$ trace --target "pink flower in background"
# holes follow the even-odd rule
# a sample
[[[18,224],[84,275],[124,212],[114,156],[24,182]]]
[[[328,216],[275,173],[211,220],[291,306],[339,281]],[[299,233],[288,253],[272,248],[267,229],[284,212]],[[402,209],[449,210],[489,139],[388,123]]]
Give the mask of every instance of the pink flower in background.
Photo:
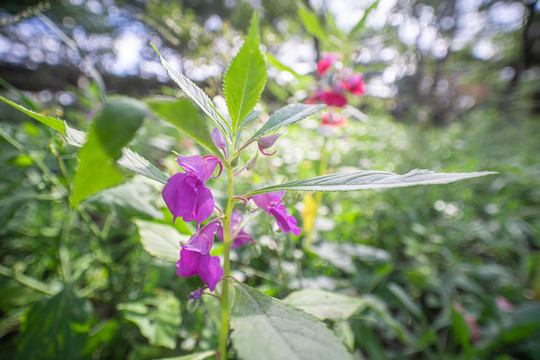
[[[254,239],[242,229],[238,233],[234,238],[232,244],[232,248],[237,248],[249,242],[255,244]],[[231,215],[230,224],[230,233],[232,234],[236,231],[242,220],[243,216],[241,210],[234,210]],[[218,231],[217,235],[220,240],[223,241],[223,226]]]
[[[355,74],[350,77],[349,77],[342,81],[342,85],[343,89],[350,92],[354,95],[358,96],[363,95],[365,91],[365,87],[362,75],[360,74]]]
[[[331,106],[342,107],[346,105],[347,103],[347,99],[343,93],[334,89],[332,90],[325,91],[323,95],[322,94],[322,99],[325,104]]]
[[[176,159],[179,164],[186,172],[184,173],[178,173],[169,178],[167,184],[164,188],[162,194],[164,201],[174,217],[174,221],[178,217],[182,217],[185,222],[189,222],[196,220],[199,225],[213,213],[214,205],[214,200],[211,191],[205,186],[205,182],[211,177],[215,169],[218,164],[222,167],[221,161],[215,156],[210,155],[206,156],[180,156]]]
[[[209,252],[213,244],[214,238],[214,233],[221,227],[221,223],[217,219],[205,225],[199,232],[194,234],[186,244],[181,244],[182,248],[180,254],[180,260],[176,263],[177,269],[177,274],[182,277],[190,277],[195,275],[199,275],[200,279],[206,284],[211,291],[214,291],[217,283],[223,277],[223,270],[220,264],[220,260],[218,256],[211,256]]]
[[[256,203],[256,205],[270,215],[274,216],[278,225],[284,233],[292,232],[296,237],[301,233],[301,229],[297,225],[296,219],[292,216],[288,215],[286,210],[281,203],[282,198],[284,194],[284,191],[274,192],[257,195],[249,197]]]
[[[317,72],[319,76],[323,76],[328,70],[333,63],[340,59],[340,54],[331,53],[329,54],[324,54],[321,59],[317,64]]]
[[[501,296],[497,296],[496,298],[495,296],[495,302],[498,308],[503,311],[507,312],[511,312],[515,309],[514,308],[513,304],[508,301],[505,297]]]
[[[322,115],[322,123],[320,123],[324,126],[341,127],[347,126],[348,122],[348,118],[336,112],[330,111],[326,112]]]

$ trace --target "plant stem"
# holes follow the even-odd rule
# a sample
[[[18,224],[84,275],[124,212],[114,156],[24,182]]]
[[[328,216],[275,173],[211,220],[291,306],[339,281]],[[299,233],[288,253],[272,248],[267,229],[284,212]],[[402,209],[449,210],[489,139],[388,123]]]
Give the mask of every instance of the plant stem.
[[[233,170],[231,167],[227,167],[228,183],[228,200],[226,214],[223,221],[224,258],[221,303],[221,329],[219,341],[219,360],[225,360],[227,357],[227,344],[229,329],[229,309],[228,305],[229,291],[229,279],[228,279],[230,268],[230,253],[232,242],[230,231],[230,220],[233,208]]]

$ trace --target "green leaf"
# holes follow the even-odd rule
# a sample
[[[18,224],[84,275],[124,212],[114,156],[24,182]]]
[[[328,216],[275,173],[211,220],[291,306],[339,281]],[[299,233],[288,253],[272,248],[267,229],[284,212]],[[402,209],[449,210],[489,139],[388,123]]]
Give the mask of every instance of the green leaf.
[[[231,338],[240,358],[245,359],[264,359],[268,360],[297,359],[315,360],[320,359],[352,359],[345,347],[324,324],[305,312],[262,293],[246,285],[236,282],[232,282],[237,290],[236,300],[231,315],[231,326],[234,330],[232,333]]]
[[[150,108],[157,116],[178,128],[182,132],[190,137],[209,151],[215,153],[219,153],[218,149],[214,145],[210,135],[210,132],[204,120],[199,114],[197,110],[188,99],[177,100],[153,99],[146,102]]]
[[[361,298],[352,297],[326,291],[318,290],[307,290],[296,291],[287,296],[283,301],[287,304],[301,309],[321,319],[343,320],[348,318],[365,306],[365,301]]]
[[[362,17],[349,33],[349,35],[354,35],[364,28],[367,18],[372,11],[378,6],[379,2],[379,0],[377,0],[371,4],[365,11]]]
[[[395,283],[388,283],[388,289],[399,301],[408,311],[419,319],[424,319],[424,316],[420,307],[416,304],[402,287]]]
[[[260,116],[262,112],[262,110],[252,110],[246,117],[243,121],[240,126],[240,128],[242,128],[248,125]]]
[[[291,68],[281,62],[272,54],[268,52],[265,55],[270,64],[280,70],[289,72],[290,73],[295,77],[298,79],[312,79],[311,76],[307,75],[301,75],[299,74]]]
[[[265,86],[267,78],[267,71],[264,59],[259,49],[259,36],[258,13],[254,12],[251,21],[248,33],[244,43],[230,65],[224,77],[223,89],[228,108],[231,118],[232,128],[235,133],[240,124],[253,109],[258,101]]]
[[[390,172],[368,170],[351,173],[323,175],[317,177],[299,180],[255,190],[244,196],[251,196],[264,193],[284,190],[309,191],[345,191],[394,188],[421,185],[444,184],[454,182],[465,179],[478,177],[497,173],[488,171],[481,172],[461,173],[437,173],[426,170],[413,170],[406,174],[402,175],[395,174]]]
[[[220,130],[224,133],[226,138],[231,142],[231,125],[225,122],[223,118],[219,115],[215,109],[215,106],[207,94],[189,79],[181,73],[173,69],[161,55],[155,46],[152,44],[153,48],[159,56],[162,65],[166,70],[171,79],[175,82],[190,99],[206,113]]]
[[[300,4],[298,8],[298,13],[303,24],[307,31],[313,36],[322,41],[324,41],[328,39],[327,33],[324,29],[320,23],[318,18],[316,14],[307,9],[304,5]]]
[[[117,308],[121,313],[125,319],[137,324],[142,335],[146,337],[151,345],[156,346],[161,346],[173,349],[175,348],[178,335],[178,328],[181,322],[180,303],[172,292],[165,290],[156,290],[151,294],[145,295],[134,301],[118,304]]]
[[[66,133],[66,125],[63,120],[54,117],[41,114],[25,108],[1,96],[0,95],[0,99],[10,105],[19,110],[38,121],[64,134]]]
[[[284,107],[275,112],[262,127],[254,133],[250,140],[254,139],[273,131],[281,127],[290,125],[304,119],[309,116],[324,108],[326,106],[324,105],[291,104]]]
[[[143,220],[136,220],[135,223],[137,227],[142,245],[145,250],[152,255],[167,262],[175,263],[178,261],[180,252],[180,247],[179,243],[185,243],[189,240],[189,236],[181,234],[173,227],[171,226]]]
[[[183,356],[155,359],[153,360],[203,360],[216,355],[216,351],[207,351],[203,352],[200,352]]]
[[[91,302],[76,296],[72,289],[72,285],[68,284],[64,289],[53,297],[36,302],[32,305],[23,320],[18,345],[17,359],[74,359],[79,358],[87,339],[90,328],[90,321],[92,314]]]
[[[133,99],[123,97],[110,100],[94,118],[91,129],[86,142],[81,149],[78,156],[80,162],[79,167],[75,175],[74,184],[71,200],[71,205],[75,207],[88,196],[102,190],[119,184],[123,179],[122,175],[114,165],[115,161],[119,159],[122,154],[122,147],[130,141],[141,124],[147,112],[145,104]]]

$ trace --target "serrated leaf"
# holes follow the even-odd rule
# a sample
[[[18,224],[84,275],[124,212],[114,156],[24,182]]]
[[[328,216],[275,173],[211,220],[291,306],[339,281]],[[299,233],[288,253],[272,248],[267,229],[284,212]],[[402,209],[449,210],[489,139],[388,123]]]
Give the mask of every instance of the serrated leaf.
[[[280,109],[270,116],[268,120],[260,129],[256,131],[250,139],[254,139],[273,131],[281,127],[287,126],[304,119],[324,108],[326,106],[324,105],[290,104]]]
[[[246,117],[243,121],[240,126],[240,128],[242,128],[248,125],[252,122],[259,117],[262,112],[262,110],[252,110]]]
[[[282,300],[287,304],[299,308],[321,319],[343,320],[347,319],[360,309],[365,306],[365,301],[361,298],[353,297],[326,291],[306,289],[293,292]]]
[[[233,330],[231,338],[240,358],[245,359],[274,360],[291,359],[306,360],[351,359],[351,355],[347,351],[345,347],[329,329],[326,325],[307,313],[262,293],[244,284],[233,282],[237,290],[236,300],[231,315],[231,326]]]
[[[152,44],[154,49],[160,58],[161,64],[166,70],[169,76],[195,104],[201,108],[221,130],[226,136],[230,143],[231,135],[231,125],[226,123],[223,118],[219,115],[215,109],[215,106],[207,94],[189,79],[181,73],[173,69],[161,55],[157,48]]]
[[[266,63],[259,49],[259,37],[258,14],[256,11],[252,17],[247,36],[242,46],[230,65],[224,77],[223,89],[228,108],[231,118],[231,124],[234,132],[239,129],[239,126],[249,113],[252,111],[260,97],[266,83],[267,75]]]
[[[136,220],[135,223],[138,229],[140,240],[144,249],[153,256],[158,258],[167,262],[175,263],[178,261],[180,253],[180,243],[184,243],[189,240],[189,236],[180,234],[174,227],[149,221],[140,220]]]
[[[378,6],[379,2],[379,0],[377,0],[371,4],[365,11],[362,17],[359,21],[352,29],[349,33],[349,35],[354,35],[358,32],[364,28],[367,19],[370,13]]]
[[[128,143],[138,129],[147,113],[146,105],[136,100],[122,97],[113,99],[106,103],[101,111],[94,117],[91,129],[86,142],[81,149],[78,156],[80,163],[75,175],[71,201],[73,208],[88,196],[102,190],[119,184],[124,179],[114,164],[122,155],[122,147]]]
[[[8,104],[24,113],[38,121],[64,134],[66,133],[66,125],[63,120],[54,117],[41,114],[31,110],[25,108],[1,96],[0,95],[0,99]]]
[[[204,120],[199,114],[197,110],[188,99],[177,100],[153,99],[146,102],[150,108],[157,116],[178,128],[182,132],[190,137],[209,151],[215,153],[219,153],[218,149],[214,145],[210,135],[210,132]]]
[[[328,37],[326,32],[321,25],[317,16],[315,13],[307,9],[304,5],[300,4],[298,8],[298,13],[301,20],[306,30],[313,36],[322,41],[326,41]]]
[[[126,319],[136,324],[141,332],[142,335],[146,337],[151,345],[156,346],[161,346],[173,349],[175,348],[178,335],[178,328],[181,322],[180,303],[172,292],[165,290],[155,290],[152,294],[145,295],[134,301],[118,304],[117,308]]]
[[[404,175],[400,175],[389,172],[368,170],[351,173],[337,174],[332,174],[294,181],[278,185],[271,186],[253,191],[244,196],[251,196],[264,193],[284,190],[309,191],[348,191],[372,189],[382,189],[403,187],[421,185],[445,184],[471,178],[478,177],[497,173],[488,171],[481,172],[461,173],[437,173],[426,170],[414,170]]]
[[[18,343],[17,359],[74,359],[79,358],[88,337],[92,312],[91,304],[87,300],[77,297],[72,289],[72,285],[67,285],[64,289],[51,298],[35,302],[29,309],[22,322]]]

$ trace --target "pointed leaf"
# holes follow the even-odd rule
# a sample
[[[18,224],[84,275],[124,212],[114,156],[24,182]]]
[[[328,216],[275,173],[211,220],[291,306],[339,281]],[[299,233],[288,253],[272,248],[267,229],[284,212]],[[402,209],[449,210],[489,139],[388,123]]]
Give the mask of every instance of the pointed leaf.
[[[71,200],[71,205],[75,207],[88,196],[102,190],[119,184],[124,179],[114,164],[122,155],[122,147],[130,141],[141,124],[147,112],[145,105],[137,100],[126,98],[116,98],[105,104],[101,112],[94,117],[88,139],[81,149],[78,156],[80,162],[79,167],[75,175],[74,184]]]
[[[259,37],[258,14],[256,11],[252,17],[248,33],[244,43],[230,65],[224,77],[224,93],[231,118],[232,128],[235,133],[240,124],[253,109],[260,97],[266,83],[267,75],[266,65],[263,57],[259,49]]]
[[[225,135],[230,140],[231,136],[230,125],[225,122],[215,109],[215,106],[207,94],[189,79],[181,73],[173,69],[161,55],[155,46],[152,45],[159,56],[162,65],[166,70],[170,77],[182,90],[188,97],[208,115],[215,124]]]
[[[313,12],[307,9],[304,5],[300,4],[298,8],[298,13],[303,24],[307,31],[313,36],[322,41],[326,41],[328,37],[326,32],[323,28],[319,21],[318,16]]]
[[[250,140],[257,138],[284,126],[287,126],[304,119],[324,108],[326,106],[324,105],[291,104],[284,107],[275,112],[262,127],[254,133]]]
[[[240,128],[242,128],[248,125],[255,120],[262,114],[262,110],[252,110],[243,121],[240,126]]]
[[[0,95],[0,99],[10,105],[35,119],[44,124],[64,134],[66,133],[66,126],[63,120],[54,117],[41,114],[31,110],[25,108],[1,96]]]
[[[271,186],[253,191],[244,196],[250,196],[270,192],[286,190],[309,191],[349,191],[371,189],[381,189],[403,187],[419,185],[444,184],[454,182],[465,179],[478,177],[497,173],[486,171],[482,172],[460,173],[437,173],[426,170],[414,170],[406,174],[400,175],[389,172],[379,171],[361,171],[353,173],[343,174],[332,174],[294,181],[278,185]]]
[[[240,358],[245,359],[281,360],[286,359],[324,360],[331,359],[352,359],[345,347],[326,325],[307,313],[262,293],[244,284],[233,282],[237,292],[236,300],[231,315],[231,326],[234,330],[232,333],[231,338]]]
[[[378,6],[379,2],[379,0],[377,0],[371,4],[365,11],[362,17],[349,33],[350,35],[354,35],[358,32],[364,28],[367,18],[372,11]]]
[[[150,108],[157,116],[175,126],[182,132],[190,137],[211,152],[215,153],[219,153],[212,140],[210,134],[207,124],[190,101],[186,99],[177,100],[153,99],[146,102]]]
[[[293,292],[283,300],[286,304],[297,307],[321,319],[343,320],[348,318],[360,309],[365,307],[365,301],[361,298],[352,297],[340,294],[319,290],[312,290],[308,289]]]
[[[185,243],[189,240],[189,236],[180,234],[174,227],[149,221],[140,220],[136,220],[135,223],[138,229],[140,240],[145,250],[152,255],[167,262],[175,263],[178,261],[180,252],[180,243]]]
[[[269,63],[273,66],[280,70],[289,72],[290,73],[295,77],[298,79],[313,80],[310,75],[301,75],[288,66],[284,64],[280,61],[272,54],[268,52],[265,55]]]

